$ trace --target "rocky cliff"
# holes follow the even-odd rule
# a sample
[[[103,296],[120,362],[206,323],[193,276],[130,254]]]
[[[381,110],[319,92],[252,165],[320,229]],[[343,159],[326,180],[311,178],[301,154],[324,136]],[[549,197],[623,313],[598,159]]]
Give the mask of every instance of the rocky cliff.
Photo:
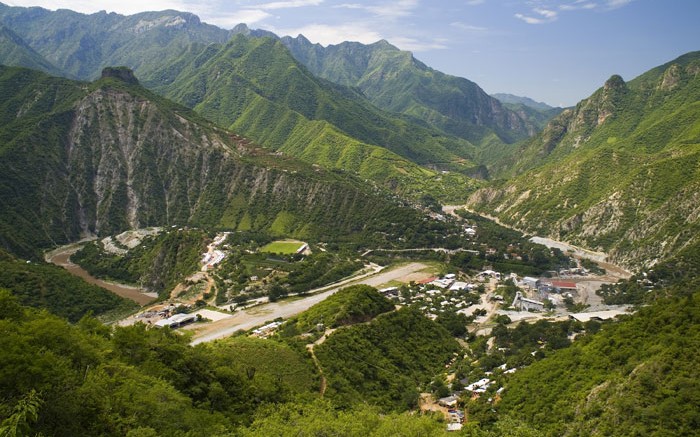
[[[156,96],[140,87],[111,74],[90,85],[49,78],[27,70],[2,68],[0,93],[19,87],[16,102],[5,103],[6,124],[0,133],[5,141],[0,162],[0,197],[4,205],[0,218],[0,243],[16,252],[28,254],[32,249],[70,241],[86,236],[112,234],[126,229],[155,225],[193,225],[246,230],[253,229],[307,237],[347,237],[368,229],[398,205],[348,176],[316,169],[300,162],[253,146],[247,140],[215,127],[188,110]]]

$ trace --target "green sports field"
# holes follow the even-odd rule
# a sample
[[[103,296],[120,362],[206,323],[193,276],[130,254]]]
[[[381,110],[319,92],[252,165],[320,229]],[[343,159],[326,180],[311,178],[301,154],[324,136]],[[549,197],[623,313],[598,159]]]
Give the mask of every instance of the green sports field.
[[[275,253],[286,254],[293,254],[297,252],[305,243],[300,241],[294,240],[280,240],[269,243],[260,249],[261,252]]]

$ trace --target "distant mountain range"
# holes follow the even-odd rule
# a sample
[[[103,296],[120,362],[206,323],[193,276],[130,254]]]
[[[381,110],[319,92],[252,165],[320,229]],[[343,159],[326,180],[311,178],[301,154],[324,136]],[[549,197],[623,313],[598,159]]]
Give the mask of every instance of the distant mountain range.
[[[545,112],[555,108],[547,104],[542,102],[538,102],[528,97],[518,96],[512,94],[502,93],[496,93],[491,95],[493,97],[505,104],[517,105],[521,105],[540,111]]]
[[[467,139],[476,144],[482,143],[486,137],[494,133],[504,142],[511,143],[535,133],[536,127],[515,113],[502,106],[499,101],[486,94],[477,84],[466,79],[448,75],[432,69],[414,58],[410,52],[401,51],[384,40],[369,45],[353,42],[346,42],[326,47],[312,43],[301,35],[295,38],[287,37],[282,38],[283,43],[290,49],[291,53],[313,73],[336,83],[360,89],[374,104],[383,109],[412,116],[450,134]]]
[[[383,185],[410,185],[416,187],[403,190],[425,189],[425,184],[416,181],[441,177],[433,170],[447,170],[483,178],[487,173],[479,160],[484,148],[501,147],[535,134],[538,125],[520,111],[511,111],[468,80],[447,75],[431,69],[418,61],[408,52],[403,52],[385,42],[368,45],[346,43],[325,49],[302,38],[279,38],[270,32],[249,29],[243,24],[229,31],[205,24],[192,14],[175,11],[150,12],[126,16],[103,12],[87,15],[66,10],[50,11],[40,8],[19,8],[0,4],[0,23],[15,34],[12,50],[24,52],[33,62],[19,62],[16,55],[0,56],[0,62],[10,65],[20,65],[81,80],[94,80],[105,66],[124,65],[132,68],[146,86],[152,87],[189,105],[193,104],[228,127],[241,116],[257,117],[262,109],[276,121],[275,125],[253,126],[242,119],[235,128],[241,133],[268,147],[273,147],[325,166],[342,166],[367,178],[374,180],[375,164],[363,164],[365,157],[387,154],[372,147],[387,149],[422,167],[421,171],[411,170],[409,164],[400,163],[398,173],[391,171],[377,179]],[[250,43],[246,49],[270,49],[256,68],[283,69],[287,64],[300,73],[285,79],[310,82],[293,84],[278,81],[258,82],[252,90],[228,89],[222,81],[214,86],[229,97],[219,97],[228,102],[219,109],[207,107],[212,98],[203,95],[201,101],[191,95],[185,101],[185,83],[172,84],[175,74],[182,75],[196,67],[199,77],[207,73],[199,70],[206,60],[209,66],[216,65],[210,45],[225,45],[235,35],[242,34],[250,41],[267,38],[281,41],[311,74],[302,71],[285,50],[268,45]],[[295,131],[305,131],[303,141],[313,145],[305,148],[280,142],[280,133]],[[331,143],[353,151],[331,152],[324,150]],[[273,99],[281,91],[274,86],[285,86],[285,100]],[[352,162],[341,163],[337,155],[353,155]],[[313,103],[303,93],[315,88]],[[471,184],[464,180],[458,184],[468,190]],[[407,170],[409,182],[400,181]],[[248,67],[254,57],[245,56]],[[346,76],[332,73],[347,70]],[[446,195],[436,188],[437,197]],[[216,56],[229,56],[233,54],[222,52]],[[355,61],[342,61],[354,55]],[[315,75],[331,81],[320,81]]]
[[[609,251],[616,260],[627,265],[650,265],[699,243],[700,217],[698,206],[700,181],[700,52],[691,52],[627,82],[615,74],[591,96],[554,118],[541,133],[521,146],[507,161],[508,172],[515,177],[479,191],[470,198],[469,204],[474,209],[496,215],[502,220],[527,231],[570,241],[587,247]]]
[[[147,88],[195,110],[201,116],[242,136],[240,141],[255,143],[323,168],[344,173],[351,180],[369,184],[367,190],[388,189],[415,202],[425,196],[444,202],[460,202],[486,184],[471,177],[500,179],[470,197],[470,206],[525,230],[548,235],[608,251],[624,264],[653,263],[696,241],[689,233],[696,225],[692,196],[697,190],[698,176],[693,172],[697,145],[697,53],[689,54],[626,83],[616,75],[589,98],[570,109],[551,108],[527,98],[504,95],[490,96],[469,80],[439,73],[383,40],[369,45],[348,42],[326,47],[310,43],[304,36],[280,38],[269,32],[240,25],[230,31],[204,24],[195,15],[174,11],[151,12],[127,16],[103,13],[84,15],[69,11],[0,6],[0,61],[84,80],[93,80],[105,65],[128,65]],[[108,221],[68,214],[63,220],[73,228],[60,238],[51,229],[63,226],[44,222],[43,232],[31,234],[31,238],[69,239],[84,232],[119,228],[162,220],[160,207],[136,220],[133,211],[120,219],[107,213]],[[201,221],[194,203],[178,221],[219,224],[225,214]],[[7,85],[9,100],[34,98],[30,92],[17,94]],[[17,102],[5,120],[17,122],[9,115],[23,106]],[[55,112],[54,103],[43,109]],[[239,209],[233,224],[239,226]],[[110,200],[99,211],[110,209]]]

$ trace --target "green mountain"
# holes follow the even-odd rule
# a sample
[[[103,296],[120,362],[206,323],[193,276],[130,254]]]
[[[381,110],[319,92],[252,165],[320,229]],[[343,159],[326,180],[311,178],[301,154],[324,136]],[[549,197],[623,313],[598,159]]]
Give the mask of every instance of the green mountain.
[[[4,65],[11,65],[24,67],[43,71],[50,74],[58,75],[61,71],[54,66],[23,41],[18,35],[8,28],[0,24],[0,59]]]
[[[114,314],[122,314],[132,312],[138,306],[133,302],[120,297],[100,287],[88,283],[64,269],[50,264],[29,262],[18,259],[0,248],[0,290],[6,290],[13,294],[22,305],[45,309],[71,322],[75,323],[85,315],[91,313],[96,317]]]
[[[445,175],[430,168],[470,173],[478,171],[478,167],[466,158],[475,148],[465,140],[448,136],[428,127],[423,127],[403,118],[386,113],[376,108],[354,90],[317,78],[295,60],[278,40],[266,37],[260,38],[237,34],[226,44],[205,46],[197,56],[187,53],[162,69],[158,74],[145,78],[144,83],[158,92],[195,110],[220,125],[228,127],[265,146],[322,166],[356,173],[362,178],[377,182],[401,193],[415,196],[426,191],[443,198],[464,196],[473,182],[458,174]]]
[[[193,113],[142,88],[129,69],[106,69],[101,79],[93,83],[82,83],[50,77],[35,71],[11,67],[0,68],[0,245],[23,256],[37,256],[36,249],[76,240],[87,235],[110,235],[126,229],[158,225],[191,225],[246,230],[261,230],[307,238],[325,238],[348,241],[362,234],[361,241],[382,240],[399,231],[389,229],[401,221],[408,227],[421,226],[422,218],[416,210],[402,207],[394,200],[348,174],[327,171],[253,146],[250,142],[215,126]]]
[[[499,100],[501,103],[515,105],[522,105],[543,112],[550,110],[555,108],[547,104],[542,102],[538,102],[528,97],[521,96],[517,96],[512,94],[504,93],[496,93],[490,95]]]
[[[561,436],[571,435],[697,435],[697,424],[700,419],[700,381],[695,370],[700,356],[700,295],[695,288],[685,296],[662,300],[617,323],[608,324],[596,335],[576,340],[570,347],[555,352],[545,358],[517,372],[506,383],[502,398],[497,407],[500,413],[528,422],[538,432],[533,435]]]
[[[628,266],[642,264],[651,265],[685,248],[699,243],[698,234],[697,194],[700,190],[700,66],[700,52],[693,52],[649,71],[626,84],[620,76],[613,76],[591,96],[552,120],[544,131],[523,146],[506,165],[519,175],[511,180],[495,184],[474,194],[469,201],[470,208],[497,216],[504,222],[532,233],[550,236],[591,248],[609,252],[612,258]]]
[[[527,97],[516,96],[511,94],[498,93],[491,96],[497,99],[507,108],[517,113],[525,120],[536,126],[538,131],[544,129],[549,121],[563,111],[563,108],[549,106],[545,103],[535,101]]]
[[[155,61],[181,55],[192,43],[206,44],[225,41],[230,37],[230,32],[201,22],[197,16],[189,13],[175,11],[147,12],[126,16],[102,11],[94,14],[87,15],[64,9],[52,11],[37,7],[25,8],[8,6],[0,3],[0,22],[15,33],[42,57],[62,71],[64,76],[84,80],[93,80],[99,77],[104,66],[127,65],[142,76],[158,65]],[[0,63],[7,65],[17,65],[4,57],[0,57]]]
[[[300,34],[297,38],[285,37],[281,40],[290,50],[294,56],[315,74],[336,83],[357,88],[373,103],[384,110],[405,114],[450,134],[466,139],[475,144],[485,146],[494,141],[509,143],[526,138],[535,133],[536,127],[519,115],[506,108],[496,99],[488,95],[476,84],[466,79],[445,74],[430,68],[413,57],[410,52],[401,51],[384,40],[369,45],[353,42],[348,42],[324,47],[319,44],[313,44]]]
[[[245,30],[249,37],[239,37],[227,43],[232,34],[241,35],[243,25],[229,32],[200,22],[195,15],[173,11],[151,12],[127,16],[103,12],[87,15],[65,10],[51,11],[39,8],[19,8],[0,5],[0,22],[20,36],[32,49],[58,67],[64,76],[90,80],[97,78],[103,66],[126,65],[134,70],[146,86],[197,110],[222,126],[229,127],[263,145],[329,168],[341,168],[415,198],[424,190],[441,199],[461,199],[474,183],[460,174],[442,175],[443,170],[481,177],[485,172],[471,160],[476,148],[467,140],[443,133],[415,118],[388,113],[376,108],[358,91],[316,78],[294,60],[283,46],[264,41],[268,37],[278,38],[270,32]],[[0,57],[0,63],[14,65],[13,59]],[[230,61],[237,65],[234,72],[225,67]],[[207,84],[207,94],[202,93],[202,83]]]

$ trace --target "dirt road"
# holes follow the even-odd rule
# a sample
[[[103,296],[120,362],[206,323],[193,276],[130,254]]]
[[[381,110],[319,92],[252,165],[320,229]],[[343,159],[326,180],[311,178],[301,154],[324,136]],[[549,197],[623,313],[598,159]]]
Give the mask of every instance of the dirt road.
[[[375,275],[359,279],[350,283],[346,283],[319,293],[261,305],[234,313],[232,317],[203,326],[192,325],[187,328],[194,330],[195,334],[192,344],[207,342],[227,337],[241,330],[248,330],[257,326],[262,325],[277,318],[288,318],[302,312],[346,286],[357,284],[364,284],[376,287],[391,281],[400,281],[412,274],[427,268],[425,264],[415,262],[392,269],[383,271]]]

